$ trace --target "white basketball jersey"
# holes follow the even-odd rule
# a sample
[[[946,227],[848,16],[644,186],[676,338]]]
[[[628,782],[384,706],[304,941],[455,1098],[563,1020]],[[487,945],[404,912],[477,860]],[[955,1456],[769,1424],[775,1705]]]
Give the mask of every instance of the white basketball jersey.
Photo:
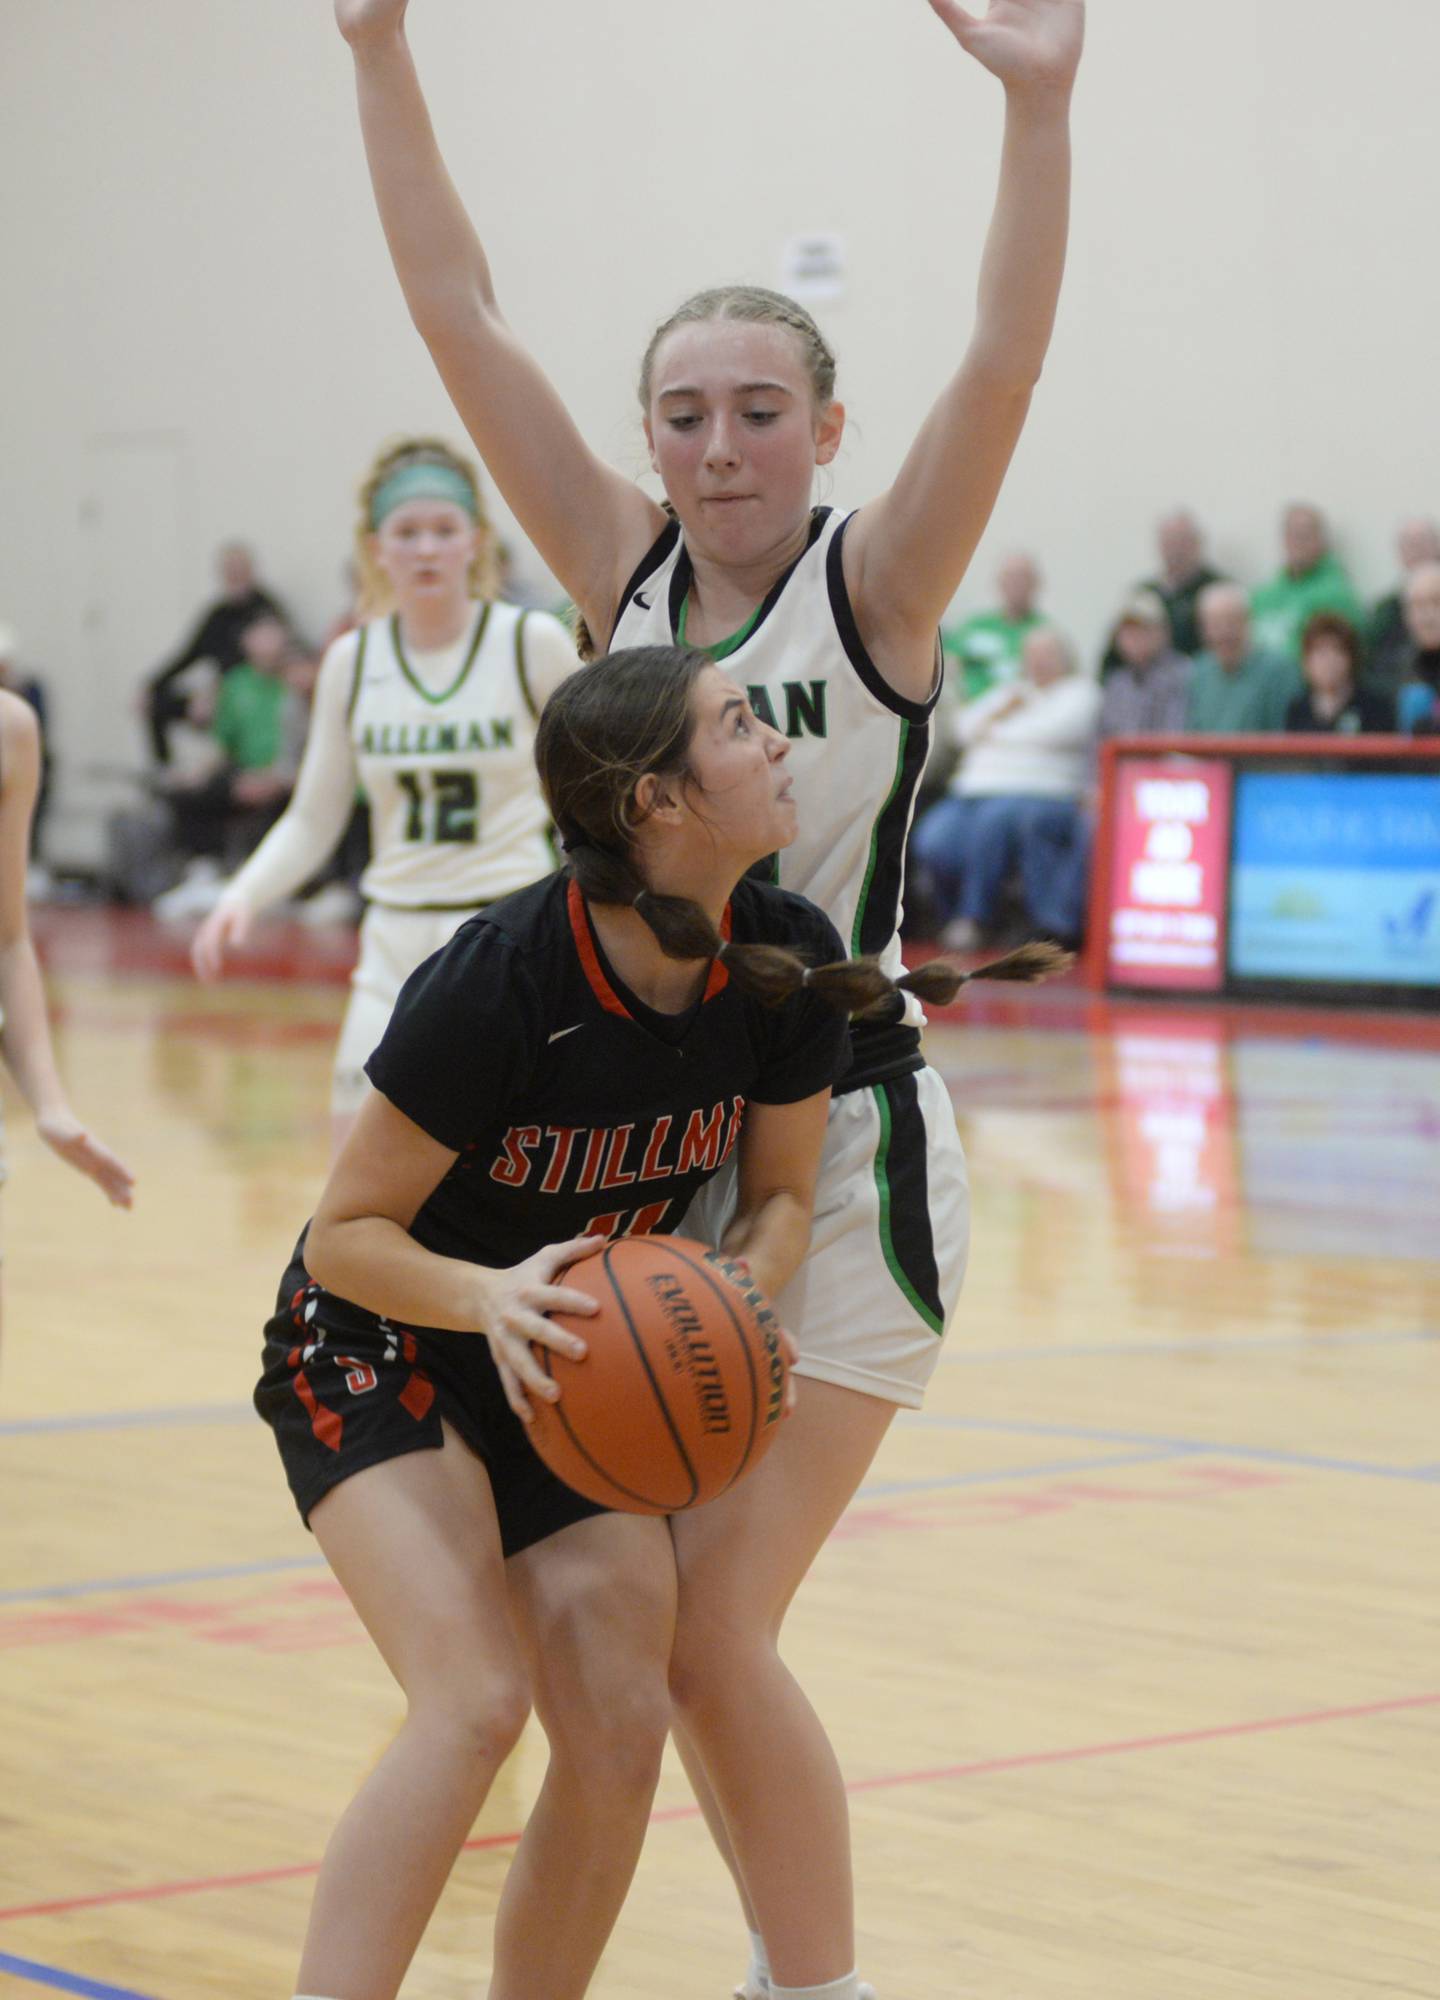
[[[923,704],[907,700],[887,686],[860,639],[844,582],[841,551],[849,515],[815,509],[806,551],[770,590],[749,632],[718,662],[747,690],[757,713],[788,736],[799,824],[797,839],[778,855],[778,882],[817,903],[835,924],[852,953],[878,956],[892,975],[901,969],[899,940],[904,855],[916,792],[929,748],[930,719],[940,687]],[[691,567],[677,523],[669,524],[626,586],[610,646],[673,645],[691,581]]]
[[[372,859],[360,883],[365,897],[383,906],[415,910],[472,907],[509,894],[553,870],[555,861],[533,758],[536,714],[524,677],[524,624],[528,615],[505,603],[480,604],[466,638],[445,656],[426,655],[421,667],[407,656],[396,617],[371,622],[360,630],[349,715],[357,769],[370,806]]]

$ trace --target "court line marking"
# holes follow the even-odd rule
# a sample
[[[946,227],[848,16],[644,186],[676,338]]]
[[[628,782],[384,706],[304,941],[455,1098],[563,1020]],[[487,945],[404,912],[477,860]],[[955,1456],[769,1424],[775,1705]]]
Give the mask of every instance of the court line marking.
[[[161,1427],[223,1425],[257,1420],[253,1405],[247,1401],[206,1405],[182,1406],[8,1420],[0,1423],[0,1437]]]
[[[1294,1349],[1304,1351],[1320,1351],[1334,1347],[1440,1343],[1440,1328],[1392,1332],[1346,1332],[1306,1335],[1268,1335],[1219,1339],[1201,1339],[1036,1346],[1015,1345],[986,1349],[960,1349],[942,1356],[940,1366],[967,1365],[1010,1360],[1042,1360],[1190,1354],[1240,1355],[1255,1351]]]
[[[1440,1706],[1440,1690],[1377,1701],[1208,1726],[1148,1736],[1021,1753],[940,1767],[875,1775],[846,1783],[847,1793],[863,1793],[1077,1763],[1408,1712]],[[0,1909],[0,1922],[126,1903],[141,1902],[310,1877],[319,1873],[319,1861],[240,1873],[174,1881]],[[493,1850],[518,1845],[521,1829],[467,1840],[461,1852]],[[700,1808],[693,1803],[659,1810],[651,1815],[651,1825],[699,1820]]]
[[[1269,1350],[1319,1351],[1333,1347],[1440,1343],[1440,1328],[1382,1332],[1351,1332],[1095,1344],[1014,1345],[981,1349],[958,1348],[941,1356],[940,1366],[989,1364],[996,1361],[1123,1357],[1140,1354],[1166,1355],[1211,1354],[1226,1356]],[[256,1420],[253,1404],[249,1400],[224,1403],[153,1407],[134,1410],[0,1420],[0,1438],[106,1430],[237,1424]]]
[[[154,2000],[154,1996],[142,1994],[133,1989],[123,1988],[97,1981],[28,1959],[15,1957],[0,1951],[0,1972],[44,1986],[78,1996],[85,1996],[85,2000]]]
[[[0,1592],[0,1606],[173,1587],[193,1583],[222,1581],[246,1577],[326,1568],[323,1556],[313,1555],[112,1578],[97,1578],[69,1584],[24,1587]],[[941,1490],[957,1485],[986,1485],[1014,1483],[1090,1470],[1106,1470],[1128,1465],[1159,1462],[1183,1455],[1168,1449],[1099,1457],[1071,1458],[1034,1465],[906,1483],[877,1482],[860,1487],[851,1504],[871,1498],[890,1497],[899,1492]]]
[[[1436,1483],[1436,1471],[1425,1466],[1398,1466],[1291,1452],[1282,1449],[1150,1434],[1113,1431],[1029,1421],[932,1416],[919,1412],[903,1412],[900,1421],[909,1427],[1023,1435],[1146,1448],[1182,1456],[1210,1456],[1422,1483]]]

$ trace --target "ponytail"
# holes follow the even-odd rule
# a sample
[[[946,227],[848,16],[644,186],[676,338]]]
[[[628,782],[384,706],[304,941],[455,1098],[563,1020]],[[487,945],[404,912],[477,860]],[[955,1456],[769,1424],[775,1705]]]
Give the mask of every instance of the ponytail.
[[[963,985],[978,979],[1031,982],[1054,976],[1074,963],[1074,955],[1051,943],[1035,942],[967,972],[940,958],[892,980],[874,958],[852,958],[813,967],[785,947],[761,943],[736,943],[723,939],[701,906],[688,898],[658,894],[648,889],[628,857],[579,835],[563,841],[571,870],[586,901],[631,907],[650,929],[665,956],[681,960],[718,959],[743,993],[776,1007],[806,988],[828,1004],[851,1017],[900,1017],[905,992],[942,1006],[953,1000]]]

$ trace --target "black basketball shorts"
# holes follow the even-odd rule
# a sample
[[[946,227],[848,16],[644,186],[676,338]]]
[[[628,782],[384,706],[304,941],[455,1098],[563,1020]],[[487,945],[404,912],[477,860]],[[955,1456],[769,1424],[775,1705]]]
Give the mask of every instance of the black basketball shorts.
[[[608,1511],[570,1489],[540,1459],[508,1402],[484,1336],[431,1328],[405,1328],[329,1292],[311,1279],[303,1262],[303,1239],[281,1283],[275,1312],[264,1328],[263,1372],[254,1394],[255,1407],[274,1433],[289,1485],[303,1521],[334,1486],[359,1471],[413,1451],[443,1447],[443,1419],[487,1467],[507,1558],[578,1520]]]

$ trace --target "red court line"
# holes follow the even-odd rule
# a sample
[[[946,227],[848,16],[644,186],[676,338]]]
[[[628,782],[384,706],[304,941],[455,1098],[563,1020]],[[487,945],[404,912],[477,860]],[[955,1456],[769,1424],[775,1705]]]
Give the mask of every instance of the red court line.
[[[857,1793],[1112,1757],[1440,1706],[1439,1692],[1132,1739],[1124,1739],[913,1771],[879,1775],[849,1783],[846,1791]],[[319,1874],[318,1861],[236,1874],[191,1879],[0,1909],[0,1921],[291,1880]],[[466,1841],[463,1852],[490,1850],[518,1845],[522,1833],[516,1830]],[[700,1818],[699,1807],[693,1804],[660,1810],[652,1815],[651,1824],[664,1824]]]

